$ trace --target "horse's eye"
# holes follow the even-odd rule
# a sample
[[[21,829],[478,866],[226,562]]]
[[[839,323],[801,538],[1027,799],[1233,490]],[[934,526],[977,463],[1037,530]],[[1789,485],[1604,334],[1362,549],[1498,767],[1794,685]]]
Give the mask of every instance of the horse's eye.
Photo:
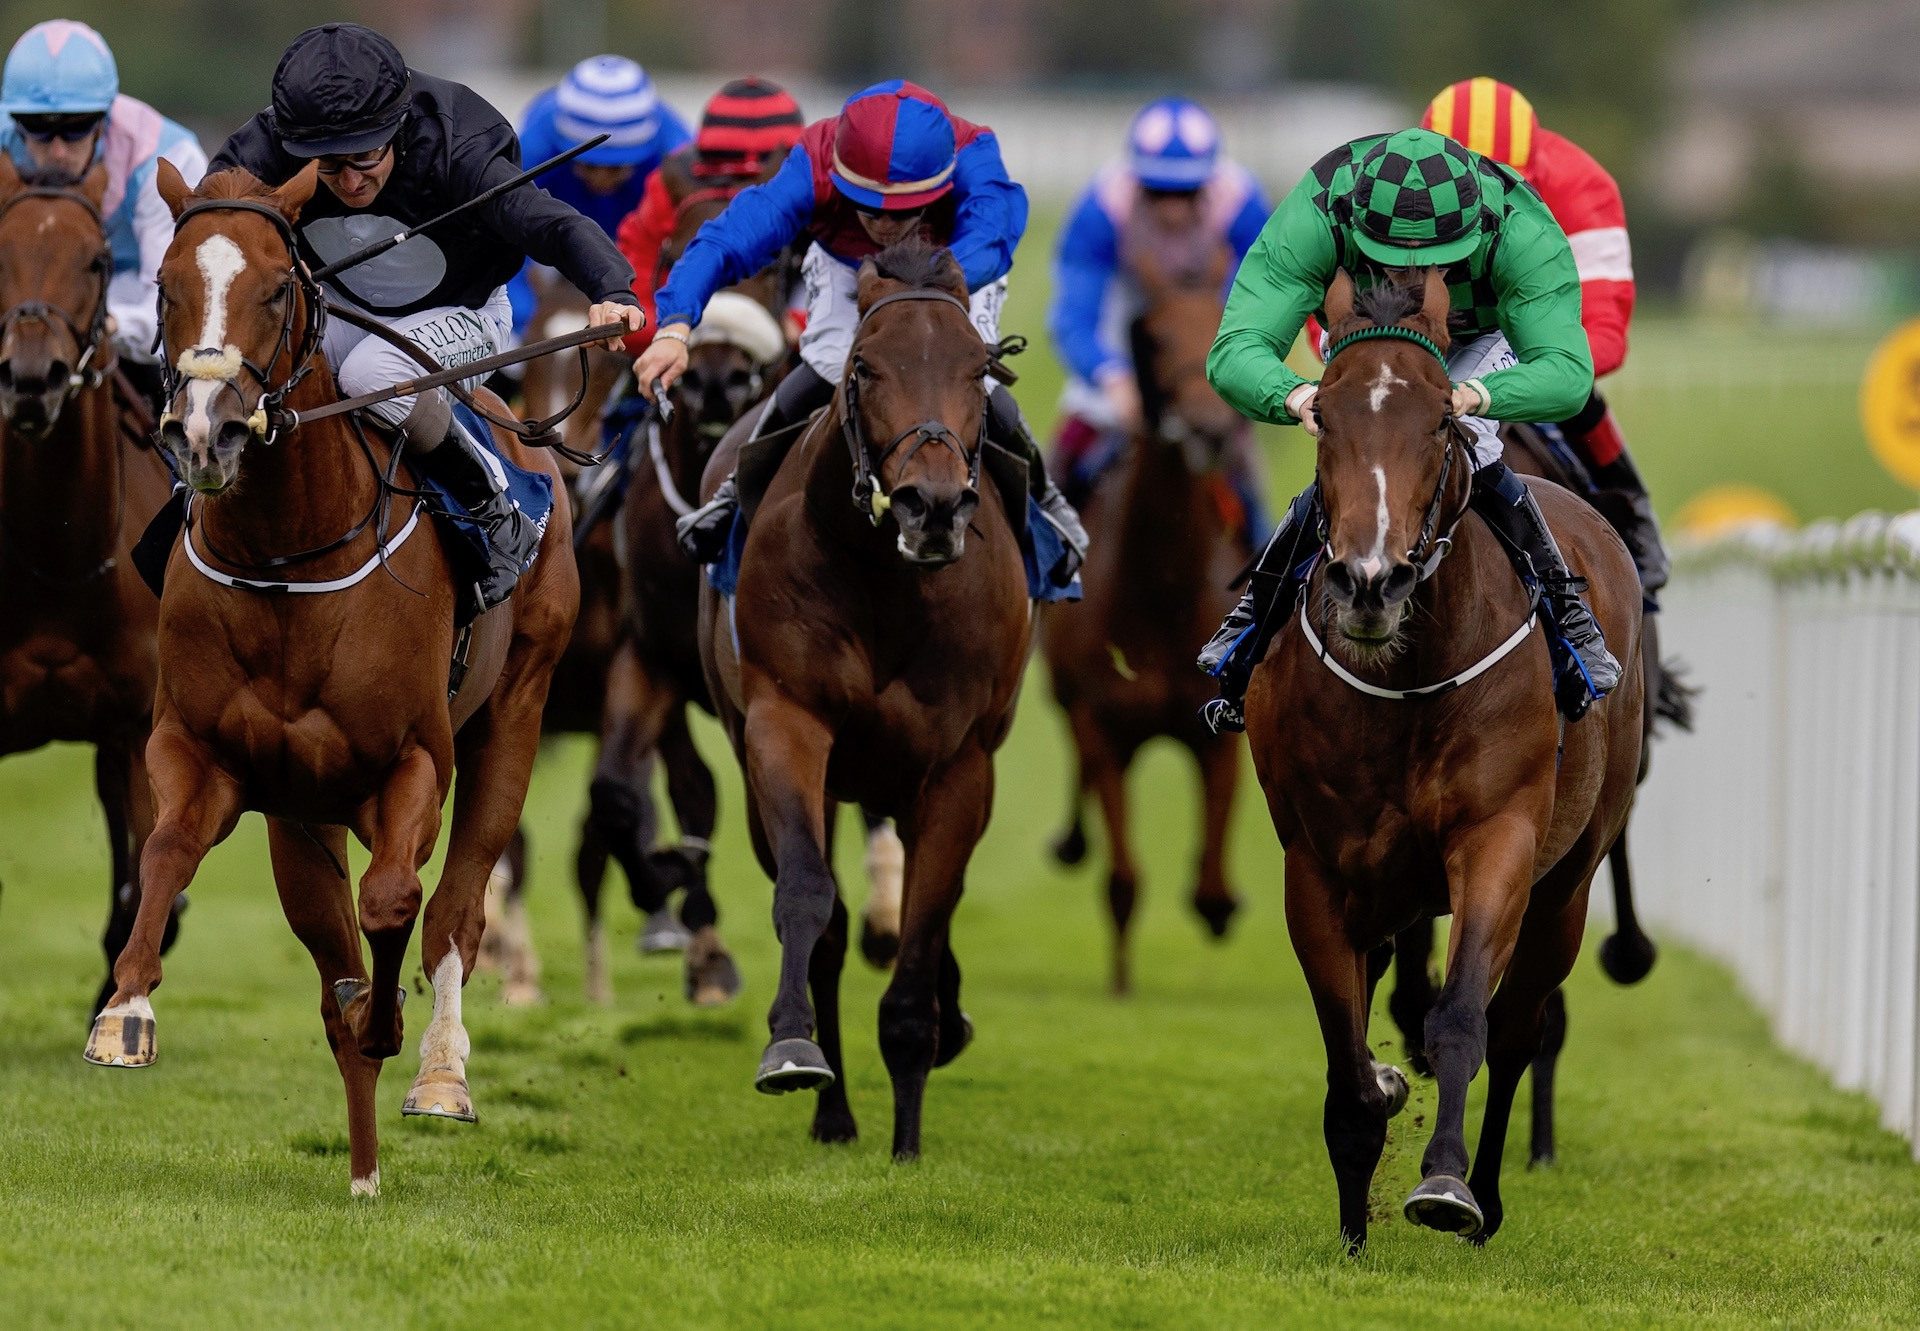
[[[288,281],[281,284],[264,299],[263,304],[268,306],[280,304],[288,297],[292,289],[292,282]]]

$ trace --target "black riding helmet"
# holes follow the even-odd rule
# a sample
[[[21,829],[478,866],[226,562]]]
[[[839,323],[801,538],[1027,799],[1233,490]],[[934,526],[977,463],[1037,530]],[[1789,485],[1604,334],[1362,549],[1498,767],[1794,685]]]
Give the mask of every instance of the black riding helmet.
[[[369,152],[391,142],[406,114],[410,77],[405,60],[389,40],[366,26],[352,23],[329,23],[308,29],[293,40],[279,63],[272,81],[272,108],[280,142],[287,152],[299,157],[348,156]]]

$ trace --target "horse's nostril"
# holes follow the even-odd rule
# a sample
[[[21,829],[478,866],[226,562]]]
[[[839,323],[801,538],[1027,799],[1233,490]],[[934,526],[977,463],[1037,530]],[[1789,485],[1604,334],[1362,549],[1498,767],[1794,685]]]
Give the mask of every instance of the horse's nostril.
[[[890,496],[891,507],[897,519],[909,523],[918,523],[924,521],[928,515],[928,505],[924,495],[918,486],[907,484],[896,488]]]
[[[1417,583],[1418,577],[1416,568],[1411,563],[1402,563],[1394,566],[1387,574],[1382,589],[1382,594],[1385,604],[1391,605],[1399,603],[1411,595]]]
[[[1329,562],[1326,567],[1325,580],[1328,591],[1341,603],[1350,605],[1354,601],[1357,589],[1354,577],[1348,566],[1342,562]]]
[[[245,421],[229,419],[221,422],[216,430],[215,439],[216,448],[221,451],[238,451],[248,442],[251,432]]]

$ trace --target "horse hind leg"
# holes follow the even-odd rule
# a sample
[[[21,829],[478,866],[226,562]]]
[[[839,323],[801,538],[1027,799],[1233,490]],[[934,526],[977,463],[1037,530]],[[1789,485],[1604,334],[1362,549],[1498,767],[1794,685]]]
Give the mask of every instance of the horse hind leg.
[[[876,969],[887,970],[896,958],[899,949],[906,852],[892,820],[866,815],[867,835],[865,867],[870,886],[868,901],[863,913],[860,943],[862,955]]]
[[[421,910],[422,888],[419,871],[431,854],[438,835],[444,786],[434,759],[426,749],[415,746],[400,757],[377,798],[362,813],[360,834],[370,849],[370,861],[360,883],[359,921],[372,953],[371,978],[364,990],[342,990],[342,1004],[358,1033],[358,1050],[368,1058],[385,1059],[398,1053],[402,1044],[401,974],[407,948]],[[504,842],[488,860],[476,894],[475,954],[484,922],[485,877],[504,848]]]
[[[341,871],[347,852],[344,827],[306,828],[276,819],[268,819],[268,840],[277,893],[291,928],[312,957],[321,981],[321,1014],[329,1045],[343,1080],[348,1116],[351,1196],[377,1197],[379,1184],[375,1093],[383,1062],[362,1055],[338,996],[365,992],[368,983],[357,935],[351,887]]]
[[[723,1006],[738,996],[742,986],[739,970],[718,931],[718,909],[709,887],[711,840],[716,825],[717,793],[712,772],[698,752],[688,728],[685,702],[681,700],[669,709],[658,742],[669,796],[681,834],[680,845],[654,852],[651,860],[683,890],[678,924],[685,941],[685,995],[692,1004],[704,1007]]]
[[[1099,800],[1106,829],[1110,861],[1106,898],[1113,929],[1113,950],[1109,992],[1118,998],[1131,994],[1130,929],[1138,898],[1138,871],[1132,855],[1125,784],[1126,768],[1131,755],[1119,753],[1090,717],[1075,716],[1075,732],[1086,774]]]
[[[815,1141],[825,1143],[847,1143],[857,1139],[857,1125],[848,1100],[843,1058],[839,987],[848,943],[849,921],[844,901],[836,894],[828,927],[815,945],[809,965],[809,981],[815,1007],[820,1046],[834,1078],[818,1088],[816,1110],[810,1133]]]
[[[1070,788],[1067,826],[1050,842],[1050,852],[1059,864],[1069,867],[1077,866],[1085,860],[1089,847],[1085,827],[1085,810],[1088,793],[1088,784],[1084,766],[1076,749],[1070,756],[1074,771]]]
[[[1531,1060],[1530,1069],[1533,1080],[1531,1106],[1531,1132],[1529,1168],[1551,1166],[1556,1161],[1555,1118],[1555,1085],[1558,1059],[1564,1047],[1567,1030],[1567,1017],[1564,990],[1558,988],[1549,997],[1544,1008],[1539,1052]]]
[[[1430,966],[1435,934],[1433,920],[1424,918],[1397,934],[1393,943],[1394,963],[1394,986],[1388,998],[1388,1011],[1401,1034],[1410,1068],[1420,1076],[1432,1075],[1425,1048],[1425,1024],[1437,995]]]
[[[496,968],[502,973],[501,1001],[508,1007],[535,1006],[545,1000],[540,984],[541,968],[526,907],[527,868],[530,856],[524,826],[516,828],[507,848],[488,873],[485,898],[485,925],[476,970]]]
[[[1602,941],[1598,959],[1609,978],[1622,985],[1631,985],[1645,978],[1657,960],[1657,948],[1639,923],[1633,897],[1627,827],[1623,828],[1608,853],[1608,863],[1613,895],[1615,932]]]
[[[212,764],[200,746],[175,731],[156,732],[147,747],[158,811],[155,827],[141,851],[139,901],[129,935],[113,966],[114,989],[92,1023],[85,1051],[87,1061],[101,1066],[144,1067],[157,1058],[157,1029],[149,996],[162,980],[160,955],[178,900],[209,850],[231,832],[243,809],[240,787]]]
[[[1194,747],[1203,780],[1203,811],[1202,844],[1192,905],[1216,940],[1225,937],[1240,904],[1225,877],[1226,847],[1234,797],[1239,777],[1240,759],[1237,745],[1212,736]]]
[[[602,911],[602,895],[610,853],[590,814],[582,823],[575,861],[575,882],[582,908],[584,989],[587,1001],[599,1007],[613,1002],[609,952]]]

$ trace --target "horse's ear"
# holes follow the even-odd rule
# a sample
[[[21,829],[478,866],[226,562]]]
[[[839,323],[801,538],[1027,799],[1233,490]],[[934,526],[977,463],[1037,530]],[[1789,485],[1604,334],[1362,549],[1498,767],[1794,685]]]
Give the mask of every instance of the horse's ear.
[[[86,173],[78,185],[79,192],[93,204],[96,209],[100,209],[103,205],[108,183],[108,170],[104,161],[97,161]]]
[[[1328,333],[1341,328],[1353,319],[1356,294],[1354,282],[1345,269],[1339,269],[1326,293],[1323,305]]]
[[[156,190],[176,220],[186,206],[192,190],[176,166],[162,155],[157,159],[155,181]]]
[[[875,259],[870,257],[861,263],[856,280],[856,305],[862,312],[877,294],[875,289],[883,279],[880,274]]]
[[[1421,317],[1428,326],[1429,334],[1438,342],[1445,346],[1451,300],[1451,296],[1442,268],[1430,267],[1425,270]]]
[[[317,160],[310,163],[273,192],[269,202],[291,222],[297,221],[302,210],[313,196],[317,186]]]

